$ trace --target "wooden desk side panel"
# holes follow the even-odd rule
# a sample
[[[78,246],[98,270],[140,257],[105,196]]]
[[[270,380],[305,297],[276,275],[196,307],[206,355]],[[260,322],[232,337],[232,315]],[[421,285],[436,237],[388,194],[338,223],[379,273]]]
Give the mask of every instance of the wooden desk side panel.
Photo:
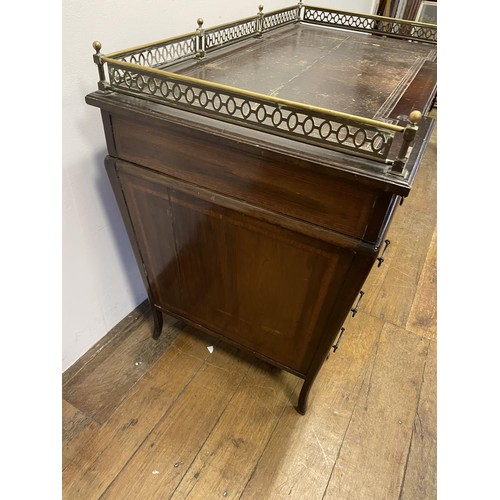
[[[292,156],[286,157],[272,154],[264,148],[243,146],[235,141],[226,140],[216,135],[177,125],[146,123],[115,114],[112,121],[117,154],[119,158],[148,167],[171,176],[252,204],[356,238],[362,238],[370,222],[372,209],[379,193],[368,187],[336,177],[328,168],[320,169],[307,168]]]
[[[215,332],[296,372],[306,375],[323,336],[325,323],[330,315],[351,265],[355,254],[353,249],[340,248],[245,215],[240,212],[204,200],[169,185],[168,177],[156,173],[156,180],[141,167],[118,160],[117,170],[138,244],[141,249],[155,305]],[[337,332],[330,332],[330,338]]]

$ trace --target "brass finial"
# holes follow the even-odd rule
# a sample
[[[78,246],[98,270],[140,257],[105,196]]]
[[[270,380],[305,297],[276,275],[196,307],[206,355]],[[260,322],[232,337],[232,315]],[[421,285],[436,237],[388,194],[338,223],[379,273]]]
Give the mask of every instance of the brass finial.
[[[416,109],[409,114],[409,121],[414,125],[415,125],[420,121],[422,117],[422,113]]]
[[[201,29],[204,22],[204,21],[201,17],[197,19],[197,23],[200,30]]]
[[[264,8],[264,7],[261,3],[258,7],[259,11],[259,13],[263,13],[262,12]]]
[[[98,86],[99,90],[104,90],[102,91],[108,90],[108,83],[107,85],[104,69],[104,64],[102,60],[102,55],[100,51],[102,47],[100,41],[94,41],[92,45],[95,51],[92,57],[94,62],[98,68],[99,79]]]

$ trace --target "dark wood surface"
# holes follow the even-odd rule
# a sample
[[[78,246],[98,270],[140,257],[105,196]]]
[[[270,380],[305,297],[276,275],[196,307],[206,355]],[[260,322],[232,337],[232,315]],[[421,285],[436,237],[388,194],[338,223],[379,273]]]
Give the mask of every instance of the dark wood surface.
[[[305,413],[310,389],[355,302],[387,235],[401,196],[409,195],[434,122],[424,118],[408,161],[408,177],[398,179],[382,164],[276,137],[114,93],[96,92],[87,97],[87,103],[101,107],[109,155],[106,166],[153,307],[154,337],[159,338],[164,311],[220,339],[225,340],[305,379],[298,401],[298,411]],[[432,97],[432,67],[423,63],[434,56],[430,46],[310,27],[295,27],[274,32],[265,38],[233,47],[194,66],[176,69],[233,86],[249,80],[252,69],[256,70],[251,89],[293,99],[319,98],[311,103],[380,118],[396,110],[402,113]],[[339,108],[335,102],[351,103],[348,108]],[[275,58],[274,69],[267,63]],[[329,96],[328,104],[320,101]]]
[[[133,165],[119,161],[117,171],[128,203],[129,211],[139,245],[145,252],[143,256],[156,305],[219,333],[227,335],[240,344],[305,375],[320,336],[314,334],[321,311],[319,305],[335,303],[340,287],[353,258],[353,252],[284,229],[245,214],[196,197],[191,193],[170,186],[166,177],[145,176]]]
[[[217,153],[226,148],[235,148],[245,155],[256,156],[264,160],[276,162],[285,156],[290,167],[301,168],[311,171],[318,171],[336,178],[350,180],[358,185],[407,196],[411,190],[421,157],[434,127],[434,119],[423,117],[406,165],[408,175],[404,177],[392,175],[388,166],[382,163],[331,150],[231,124],[138,98],[113,92],[103,92],[97,91],[86,96],[86,103],[101,108],[105,125],[111,132],[111,136],[107,138],[108,151],[111,156],[116,156],[116,139],[113,135],[114,122],[123,118],[134,116],[133,123],[129,125],[134,129],[141,128],[145,140],[150,141],[147,135],[160,136],[160,140],[154,144],[149,160],[158,160],[155,154],[155,148],[161,148],[166,142],[170,148],[176,146],[168,143],[169,135],[162,137],[161,129],[173,133],[186,134],[195,138],[201,137],[215,144],[213,148]],[[113,123],[106,124],[109,115],[113,115]],[[164,151],[163,156],[170,153]]]
[[[271,157],[259,148],[243,150],[236,142],[222,142],[218,136],[211,134],[202,134],[187,128],[162,126],[156,127],[116,117],[113,123],[118,157],[150,168],[219,193],[230,193],[231,197],[239,199],[253,205],[271,210],[358,238],[362,237],[370,220],[371,210],[376,199],[377,193],[356,183],[338,179],[325,169],[316,172],[290,164],[294,160],[289,157]]]
[[[169,71],[281,98],[370,118],[388,118],[393,108],[426,61],[434,65],[436,58],[436,46],[416,43],[347,31],[302,25],[294,25],[287,28],[267,33],[260,39],[210,54],[203,61],[169,66]],[[412,101],[406,111],[407,116],[412,109],[421,109],[418,102]]]

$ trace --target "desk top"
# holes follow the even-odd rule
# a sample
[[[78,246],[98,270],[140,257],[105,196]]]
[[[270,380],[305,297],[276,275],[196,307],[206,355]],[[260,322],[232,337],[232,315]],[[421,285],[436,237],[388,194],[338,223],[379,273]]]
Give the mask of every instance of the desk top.
[[[431,45],[343,30],[296,24],[283,29],[270,32],[260,37],[223,51],[213,52],[201,60],[193,60],[168,67],[170,71],[196,78],[276,97],[351,114],[388,121],[395,106],[426,63],[435,67],[436,47]],[[418,101],[407,111],[406,116],[414,109],[420,109],[426,104]]]

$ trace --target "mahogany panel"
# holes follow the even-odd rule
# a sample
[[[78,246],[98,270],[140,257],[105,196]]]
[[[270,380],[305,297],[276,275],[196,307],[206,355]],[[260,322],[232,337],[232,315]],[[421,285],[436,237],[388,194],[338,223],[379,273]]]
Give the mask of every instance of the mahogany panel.
[[[189,193],[170,186],[168,176],[160,175],[154,183],[140,167],[117,160],[117,172],[126,197],[130,216],[140,248],[145,249],[143,257],[155,305],[198,324],[299,373],[306,374],[322,336],[324,319],[335,302],[355,253],[352,249],[341,248],[247,216],[240,212],[198,198]]]
[[[372,208],[378,196],[377,192],[364,185],[335,177],[329,168],[313,170],[305,168],[285,156],[269,155],[264,149],[257,147],[244,149],[236,142],[224,141],[218,136],[189,128],[162,123],[160,127],[153,123],[147,124],[141,121],[131,120],[116,114],[113,118],[113,128],[118,157],[156,170],[169,175],[221,193],[231,193],[232,197],[305,221],[358,238],[362,238],[370,221]]]

